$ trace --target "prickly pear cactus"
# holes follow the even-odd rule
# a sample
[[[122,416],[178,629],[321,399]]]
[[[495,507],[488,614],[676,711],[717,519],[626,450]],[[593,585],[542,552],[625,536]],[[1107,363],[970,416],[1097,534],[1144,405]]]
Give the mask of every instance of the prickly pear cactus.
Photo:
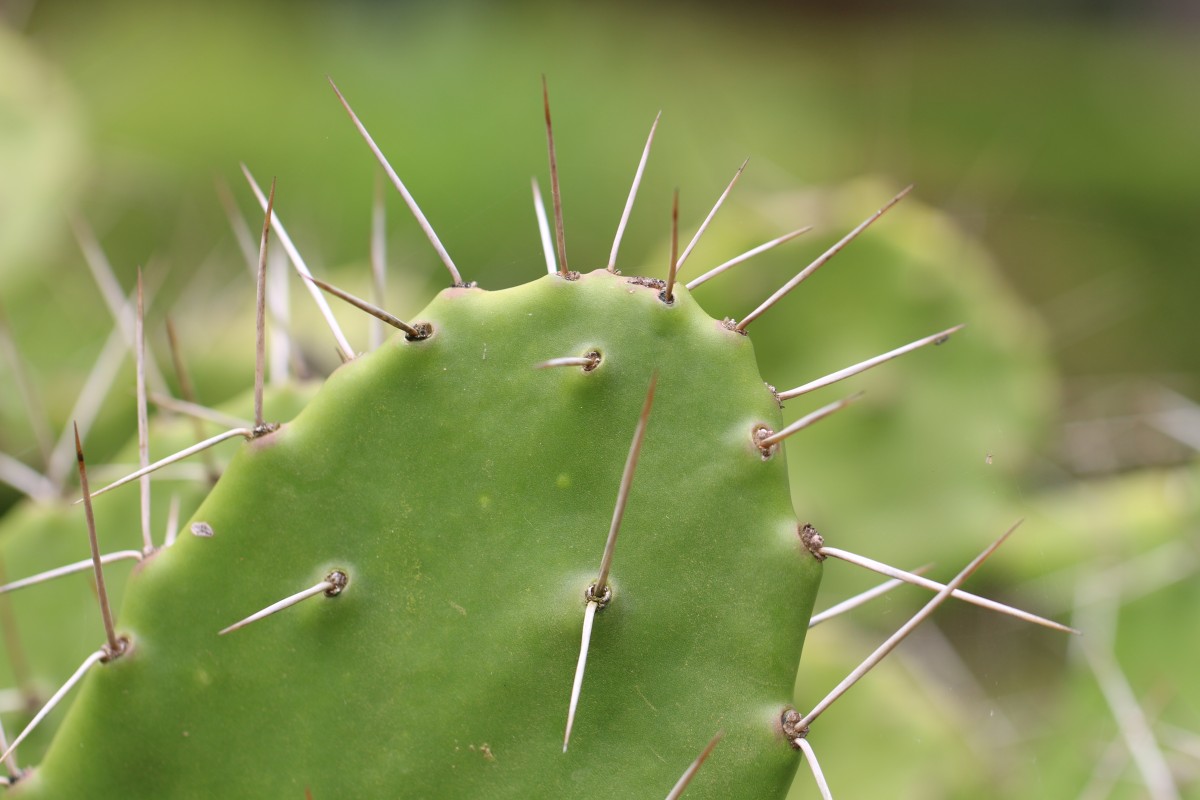
[[[569,282],[555,275],[506,291],[447,289],[418,317],[433,333],[418,342],[399,334],[380,350],[342,366],[295,421],[245,446],[194,518],[214,531],[212,538],[189,536],[145,562],[130,582],[118,625],[129,652],[94,670],[43,764],[11,792],[20,797],[304,796],[371,795],[384,790],[406,796],[579,797],[600,784],[615,798],[667,790],[718,729],[726,735],[691,790],[697,795],[765,797],[786,789],[798,760],[780,731],[821,569],[797,536],[782,452],[765,459],[751,435],[760,426],[779,428],[779,405],[758,374],[750,341],[700,311],[683,289],[668,306],[657,289],[601,270]],[[653,371],[659,384],[612,571],[610,604],[599,612],[571,748],[562,753],[563,727],[588,586],[594,581],[634,425]],[[219,638],[217,631],[273,601],[320,582],[337,569],[348,581],[341,592]],[[598,366],[534,370],[538,361],[594,353]]]
[[[567,272],[559,240],[562,271],[509,290],[490,291],[457,281],[382,347],[344,363],[296,418],[283,426],[257,426],[184,529],[194,532],[140,560],[129,579],[111,642],[96,651],[44,759],[7,788],[12,798],[407,797],[656,797],[668,793],[701,752],[711,753],[687,789],[693,797],[783,797],[792,781],[806,734],[792,705],[794,680],[821,573],[820,537],[793,512],[781,438],[781,397],[760,376],[745,324],[714,319],[695,304],[685,285],[605,271]],[[261,608],[279,612],[236,625]],[[801,275],[819,267],[848,237]]]

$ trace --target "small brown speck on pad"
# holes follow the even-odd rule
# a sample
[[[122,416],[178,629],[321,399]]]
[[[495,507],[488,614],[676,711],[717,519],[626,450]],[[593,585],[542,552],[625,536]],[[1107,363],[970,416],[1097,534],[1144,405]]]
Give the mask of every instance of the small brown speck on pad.
[[[646,277],[634,277],[627,280],[628,284],[649,288],[660,291],[665,290],[667,283],[665,280]]]

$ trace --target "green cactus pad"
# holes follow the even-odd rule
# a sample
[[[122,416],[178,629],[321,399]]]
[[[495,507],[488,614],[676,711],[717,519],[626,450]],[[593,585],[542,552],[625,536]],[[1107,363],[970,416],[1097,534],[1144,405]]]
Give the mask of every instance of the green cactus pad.
[[[426,341],[399,337],[339,369],[304,411],[277,432],[246,444],[192,520],[211,525],[212,538],[186,537],[141,565],[130,580],[117,623],[132,649],[89,673],[44,761],[9,792],[11,797],[314,797],[663,797],[715,732],[726,734],[689,789],[688,797],[783,796],[800,759],[781,732],[821,568],[799,541],[782,451],[765,458],[751,438],[756,426],[780,427],[779,405],[757,371],[751,342],[700,311],[683,288],[665,305],[657,288],[599,270],[571,282],[554,275],[505,291],[446,289],[416,319],[434,328]],[[570,750],[561,750],[589,583],[595,580],[637,415],[655,370],[659,385],[612,566],[612,602],[598,613]],[[217,632],[260,608],[318,583],[337,568],[350,578],[341,595],[311,599],[222,637]],[[598,367],[534,368],[541,361],[596,352]]]

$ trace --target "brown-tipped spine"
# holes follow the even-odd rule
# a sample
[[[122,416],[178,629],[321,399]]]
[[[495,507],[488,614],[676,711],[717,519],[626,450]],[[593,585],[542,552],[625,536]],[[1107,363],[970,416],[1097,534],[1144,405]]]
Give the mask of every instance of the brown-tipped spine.
[[[417,340],[429,337],[428,331],[408,324],[400,320],[393,315],[354,295],[319,279],[306,276],[307,279],[323,290],[398,329],[404,331],[410,340]]]
[[[552,188],[552,197],[554,209],[555,227],[559,274],[566,279],[569,274],[569,270],[565,247],[565,237],[561,195],[552,125],[547,82],[544,74],[542,80],[544,111],[548,145],[549,164]]]
[[[645,400],[642,408],[623,472],[617,499],[597,579],[592,592],[595,597],[601,597],[608,588],[608,579],[618,534],[631,487],[647,424],[653,404],[659,372],[655,371],[652,375]]]
[[[678,187],[674,193],[672,211],[671,240],[671,255],[669,264],[667,284],[663,296],[664,303],[670,304],[674,302],[673,291],[676,279],[678,266],[678,228],[679,206],[679,192]]]
[[[111,657],[117,655],[123,649],[116,635],[101,563],[93,508],[89,491],[85,459],[77,425],[74,427],[77,463],[88,530],[96,587],[102,614],[108,648]]]
[[[273,177],[269,191],[261,234],[256,279],[256,336],[254,390],[254,421],[256,430],[264,425],[263,404],[265,361],[265,325],[266,279],[269,239],[277,179]]]

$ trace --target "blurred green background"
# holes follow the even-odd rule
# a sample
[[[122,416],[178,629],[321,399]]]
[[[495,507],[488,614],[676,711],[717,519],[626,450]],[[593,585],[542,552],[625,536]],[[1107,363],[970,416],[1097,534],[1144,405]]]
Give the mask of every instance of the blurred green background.
[[[812,223],[817,230],[697,292],[713,315],[739,317],[907,182],[915,194],[752,329],[766,379],[784,389],[961,321],[970,327],[944,348],[912,355],[855,382],[869,399],[789,447],[797,509],[834,543],[908,567],[935,559],[944,578],[1018,516],[1027,527],[972,586],[1091,629],[1085,638],[1124,669],[1183,796],[1200,796],[1200,713],[1197,554],[1200,357],[1194,311],[1200,294],[1200,152],[1200,15],[1186,3],[914,4],[901,11],[881,3],[634,6],[536,3],[8,2],[0,35],[0,304],[57,433],[111,327],[67,220],[74,215],[92,226],[127,292],[141,264],[154,291],[148,330],[168,374],[162,319],[172,313],[205,402],[221,402],[250,383],[252,286],[213,184],[227,184],[252,228],[256,214],[237,167],[243,160],[262,182],[279,177],[277,209],[314,271],[360,294],[368,293],[367,249],[375,166],[324,81],[332,75],[408,184],[466,277],[494,289],[535,278],[543,269],[528,178],[547,184],[539,76],[549,77],[572,267],[602,267],[648,126],[660,108],[664,117],[620,259],[626,273],[665,274],[671,191],[680,188],[684,236],[691,233],[744,157],[752,159],[740,185],[689,263],[685,279],[786,230]],[[1119,741],[1119,727],[1082,655],[1060,638],[968,609],[950,608],[815,727],[812,740],[838,797],[1154,797]],[[815,700],[923,599],[900,593],[812,633],[797,700]],[[389,306],[403,318],[447,283],[445,272],[395,196],[389,193]],[[0,451],[37,467],[39,451],[8,361],[0,363]],[[133,431],[132,392],[118,387],[106,401],[88,450],[114,455]],[[332,347],[295,291],[296,335],[316,373],[336,365]],[[873,581],[830,563],[822,596],[828,605]],[[787,409],[792,418],[843,393],[833,388]],[[344,314],[353,342],[365,348],[365,325]],[[0,509],[18,502],[18,494],[0,485]],[[816,796],[803,774],[793,797]]]

